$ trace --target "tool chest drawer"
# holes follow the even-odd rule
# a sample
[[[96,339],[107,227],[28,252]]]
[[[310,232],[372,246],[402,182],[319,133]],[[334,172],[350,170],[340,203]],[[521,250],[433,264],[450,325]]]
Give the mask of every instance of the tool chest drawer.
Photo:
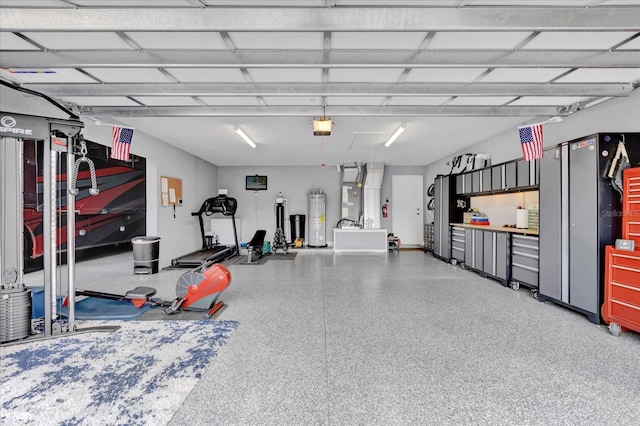
[[[606,246],[605,293],[605,299],[602,314],[606,322],[615,323],[627,328],[640,332],[640,251],[617,250],[611,246]]]
[[[640,249],[640,167],[638,167],[624,170],[624,182],[623,201],[622,206],[623,210],[622,214],[623,226],[623,238],[635,241],[636,250]]]
[[[511,277],[512,281],[516,281],[530,287],[538,287],[539,279],[539,238],[536,236],[529,236],[512,234],[512,257],[511,266],[512,270]]]
[[[451,244],[452,250],[451,257],[461,262],[465,262],[465,229],[458,227],[453,226],[451,229]]]

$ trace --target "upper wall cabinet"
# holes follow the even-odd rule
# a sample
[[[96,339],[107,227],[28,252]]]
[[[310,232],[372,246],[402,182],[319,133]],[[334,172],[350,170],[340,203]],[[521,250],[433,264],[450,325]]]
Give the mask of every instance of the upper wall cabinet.
[[[510,162],[505,164],[505,179],[503,187],[506,190],[515,189],[517,186],[517,166],[516,162]]]
[[[504,168],[503,165],[497,165],[491,167],[492,182],[491,189],[493,191],[500,191],[504,189],[503,184],[504,177],[503,176],[503,172]]]
[[[535,187],[539,185],[539,163],[537,160],[529,162],[520,159],[517,163],[517,185],[519,188],[528,187]]]
[[[462,174],[456,175],[456,193],[465,195],[482,194],[490,194],[504,192],[528,190],[538,189],[539,181],[539,160],[527,161],[521,159],[500,164]]]
[[[491,167],[487,167],[481,171],[482,179],[482,192],[488,192],[492,190],[492,169]]]

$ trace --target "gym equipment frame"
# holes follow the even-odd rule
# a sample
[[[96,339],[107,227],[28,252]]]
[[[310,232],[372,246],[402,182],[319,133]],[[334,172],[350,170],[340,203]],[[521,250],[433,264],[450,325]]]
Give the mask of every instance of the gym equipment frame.
[[[55,337],[71,332],[115,331],[120,327],[95,327],[78,330],[75,323],[75,304],[70,302],[67,323],[64,327],[56,310],[59,283],[55,271],[57,266],[56,259],[59,235],[57,220],[57,172],[62,160],[62,154],[66,153],[66,166],[69,171],[74,170],[75,158],[73,148],[80,138],[80,132],[84,125],[75,115],[67,111],[74,119],[68,120],[55,118],[0,112],[0,163],[5,164],[14,162],[16,169],[13,174],[4,169],[2,175],[1,219],[3,244],[0,248],[0,266],[3,287],[24,288],[23,278],[24,274],[24,238],[22,193],[23,189],[23,140],[44,140],[43,192],[44,262],[44,333],[40,336],[30,336],[30,321],[28,338],[8,343],[20,343],[34,339]],[[60,214],[67,214],[66,228],[67,250],[67,277],[69,294],[75,293],[75,212],[75,197],[73,190],[73,173],[67,173],[66,192],[66,209],[61,209]],[[15,240],[5,234],[7,229],[16,229]],[[5,214],[13,204],[15,211],[11,214]]]

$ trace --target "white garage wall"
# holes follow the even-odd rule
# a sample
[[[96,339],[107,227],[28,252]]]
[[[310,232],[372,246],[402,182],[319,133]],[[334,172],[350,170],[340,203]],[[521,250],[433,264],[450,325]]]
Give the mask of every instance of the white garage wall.
[[[217,167],[209,163],[144,133],[136,131],[132,142],[131,153],[147,158],[147,235],[161,236],[160,253],[160,267],[169,266],[172,258],[200,248],[201,242],[198,220],[191,216],[191,212],[198,210],[203,200],[217,193]],[[9,112],[69,119],[66,114],[42,99],[1,87],[0,94],[0,109]],[[182,179],[184,206],[176,208],[175,219],[173,208],[159,206],[160,176],[168,176]],[[83,119],[85,126],[82,133],[87,140],[109,146],[111,145],[111,126],[96,126],[92,120]]]
[[[308,238],[309,215],[308,210],[308,194],[312,189],[321,188],[326,195],[326,240],[331,246],[333,242],[333,228],[340,218],[341,188],[341,174],[335,166],[319,167],[310,167],[298,166],[282,167],[218,166],[218,181],[220,188],[229,189],[229,195],[239,200],[237,217],[241,219],[241,241],[249,241],[257,229],[267,230],[266,240],[272,242],[276,224],[274,205],[279,192],[288,200],[289,214],[304,214],[306,218],[306,234]],[[393,175],[424,175],[424,167],[385,166],[384,176],[381,188],[381,201],[382,205],[388,197],[392,203],[392,191],[391,184]],[[268,191],[245,191],[245,175],[268,175]],[[382,227],[392,232],[391,215],[386,219],[382,219]],[[287,238],[290,239],[290,233],[287,229]]]
[[[190,214],[198,210],[205,199],[217,194],[217,167],[203,160],[141,132],[135,132],[130,152],[147,158],[147,235],[160,236],[160,267],[170,266],[172,259],[201,248],[201,238],[198,220]],[[175,208],[160,206],[160,176],[182,179],[182,191],[183,205]],[[87,139],[110,146],[111,126],[94,126],[90,120],[83,133]]]
[[[549,123],[544,125],[544,146],[547,147],[595,133],[606,132],[640,132],[640,90],[635,90],[628,98],[618,98],[579,112],[567,117],[561,123]],[[465,153],[490,153],[492,165],[523,157],[516,128],[499,134],[488,140],[470,146],[461,151],[434,162],[426,166],[426,177],[427,187],[433,182],[436,175],[449,173],[450,168],[448,163],[454,156]],[[433,212],[427,212],[425,219],[427,223],[433,222]]]
[[[304,214],[306,218],[306,228],[308,229],[309,216],[308,209],[308,194],[311,190],[321,188],[326,195],[326,241],[333,242],[332,229],[339,219],[340,197],[340,175],[335,166],[319,167],[292,166],[288,167],[253,166],[218,166],[218,186],[229,190],[228,195],[237,199],[238,203],[238,210],[236,215],[241,221],[241,233],[238,237],[240,241],[249,242],[256,230],[263,229],[267,231],[265,240],[272,242],[276,227],[275,202],[279,192],[288,200],[288,206],[289,214]],[[255,174],[268,176],[268,191],[245,191],[245,176]],[[286,230],[288,240],[291,234]],[[306,231],[304,236],[310,235]]]

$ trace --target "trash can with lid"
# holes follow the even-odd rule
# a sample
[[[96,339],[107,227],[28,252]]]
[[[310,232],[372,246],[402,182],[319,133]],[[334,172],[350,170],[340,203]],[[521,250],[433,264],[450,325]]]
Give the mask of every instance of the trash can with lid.
[[[159,251],[160,237],[150,236],[139,236],[132,239],[134,270],[134,274],[154,274],[158,273],[159,267]]]
[[[291,233],[291,242],[294,243],[297,238],[304,240],[305,238],[305,215],[301,214],[290,215]]]

